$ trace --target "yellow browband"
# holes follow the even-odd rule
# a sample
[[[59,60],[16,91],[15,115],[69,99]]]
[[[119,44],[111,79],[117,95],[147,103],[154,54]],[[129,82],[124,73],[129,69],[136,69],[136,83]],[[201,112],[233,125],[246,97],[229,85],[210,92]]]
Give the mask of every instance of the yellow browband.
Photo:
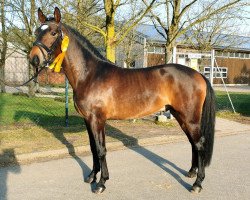
[[[62,63],[65,56],[65,54],[67,50],[69,44],[69,40],[68,36],[65,36],[62,41],[61,46],[61,50],[62,52],[57,56],[53,62],[49,67],[51,69],[55,68],[54,69],[54,72],[60,72]]]

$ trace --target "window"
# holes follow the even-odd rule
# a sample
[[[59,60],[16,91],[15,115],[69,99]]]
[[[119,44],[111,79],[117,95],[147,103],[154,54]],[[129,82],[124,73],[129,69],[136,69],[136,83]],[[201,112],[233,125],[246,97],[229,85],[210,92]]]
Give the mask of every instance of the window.
[[[235,57],[235,53],[234,52],[230,52],[229,57],[233,57],[231,58]]]
[[[162,47],[155,47],[155,53],[162,53]]]
[[[235,54],[235,58],[236,56],[237,58],[241,56],[238,55],[241,54],[236,52]]]
[[[165,51],[164,47],[158,46],[149,46],[148,49],[148,53],[149,53],[164,54],[165,52]]]
[[[149,46],[148,49],[149,54],[150,53],[154,53],[154,46]]]
[[[220,77],[224,78],[227,78],[227,71],[228,71],[227,67],[214,67],[213,70],[213,78],[222,78]],[[210,76],[210,67],[204,67],[204,71],[203,73],[205,77],[209,78]]]
[[[219,57],[223,56],[223,52],[219,51],[217,51],[216,50],[215,55]]]

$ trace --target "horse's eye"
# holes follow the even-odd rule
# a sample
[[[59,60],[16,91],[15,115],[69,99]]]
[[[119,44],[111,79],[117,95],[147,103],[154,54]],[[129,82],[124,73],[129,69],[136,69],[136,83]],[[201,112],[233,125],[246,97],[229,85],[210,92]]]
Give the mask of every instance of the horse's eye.
[[[54,36],[58,33],[55,32],[51,32],[51,35]]]

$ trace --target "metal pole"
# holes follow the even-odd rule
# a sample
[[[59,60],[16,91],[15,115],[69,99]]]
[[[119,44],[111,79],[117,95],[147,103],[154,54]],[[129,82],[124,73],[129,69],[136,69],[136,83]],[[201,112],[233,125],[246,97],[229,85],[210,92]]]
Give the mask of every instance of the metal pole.
[[[214,72],[213,70],[214,70],[215,53],[215,51],[213,48],[211,51],[211,61],[210,76],[210,82],[213,87],[213,78],[214,74],[213,76]]]
[[[69,85],[68,80],[65,75],[65,124],[67,128],[69,124],[68,115],[68,107],[69,109],[68,102],[69,104],[68,99],[68,87]]]
[[[145,37],[144,39],[144,43],[143,47],[144,49],[144,53],[143,66],[145,69],[147,66],[147,58],[148,60],[147,51],[147,41]]]
[[[177,52],[176,46],[174,47],[173,48],[172,59],[173,57],[172,63],[177,63],[176,60],[177,62],[176,55],[176,50]]]
[[[226,91],[228,97],[231,105],[234,113],[236,113],[235,109],[230,96],[228,91],[226,85],[222,76],[222,73],[218,66],[216,59],[215,58],[215,63],[218,71],[219,71],[221,79],[223,83],[223,85]]]

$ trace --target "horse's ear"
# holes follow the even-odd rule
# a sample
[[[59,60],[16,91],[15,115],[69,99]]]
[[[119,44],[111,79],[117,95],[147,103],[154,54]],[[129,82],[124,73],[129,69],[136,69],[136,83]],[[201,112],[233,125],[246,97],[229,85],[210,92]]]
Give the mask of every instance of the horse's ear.
[[[45,16],[40,8],[38,8],[38,18],[41,23],[44,23],[46,20],[46,16]]]
[[[54,17],[56,22],[59,23],[61,19],[61,15],[60,11],[58,7],[55,7],[54,13]]]

